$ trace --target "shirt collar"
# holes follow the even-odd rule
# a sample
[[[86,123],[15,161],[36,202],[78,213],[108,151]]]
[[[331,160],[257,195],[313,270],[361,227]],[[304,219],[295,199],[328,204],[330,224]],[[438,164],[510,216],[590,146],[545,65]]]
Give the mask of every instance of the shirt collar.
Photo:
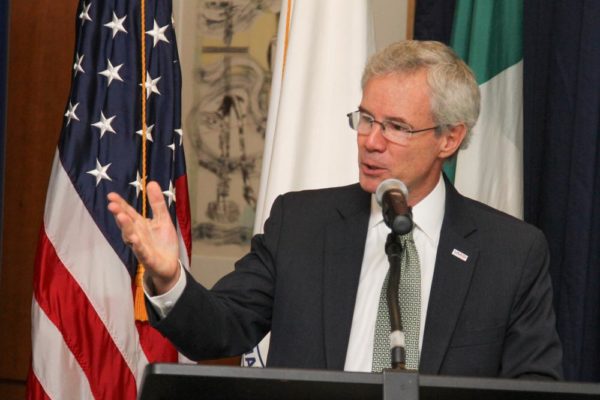
[[[413,218],[416,228],[423,232],[431,243],[435,245],[438,243],[445,210],[445,204],[446,190],[444,181],[441,173],[439,181],[433,190],[417,204],[412,208]],[[383,223],[383,218],[381,208],[377,202],[375,194],[371,195],[371,210],[369,222],[369,229]]]
[[[428,195],[412,208],[413,220],[417,226],[436,247],[438,243],[445,210],[446,187],[441,173],[440,178],[436,186]]]

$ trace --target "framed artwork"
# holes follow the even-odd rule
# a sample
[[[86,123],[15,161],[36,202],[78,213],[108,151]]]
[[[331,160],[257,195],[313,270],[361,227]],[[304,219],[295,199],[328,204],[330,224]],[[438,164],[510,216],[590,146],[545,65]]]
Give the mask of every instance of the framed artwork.
[[[193,246],[191,271],[204,285],[211,286],[220,277],[231,270],[235,261],[248,251],[253,229],[256,201],[260,176],[271,79],[271,70],[281,0],[174,0],[174,16],[183,77],[182,114],[191,209]]]

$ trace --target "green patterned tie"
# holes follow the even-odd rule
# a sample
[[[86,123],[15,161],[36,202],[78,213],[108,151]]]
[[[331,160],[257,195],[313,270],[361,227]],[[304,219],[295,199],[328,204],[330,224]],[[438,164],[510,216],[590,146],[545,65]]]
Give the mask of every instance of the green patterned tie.
[[[399,293],[402,325],[405,333],[406,349],[406,369],[417,370],[419,365],[419,344],[421,300],[420,295],[420,265],[417,250],[413,239],[412,232],[400,237],[403,249],[401,264],[401,275]],[[376,321],[374,342],[372,372],[380,372],[386,368],[391,368],[390,339],[389,340],[390,330],[389,314],[386,297],[389,274],[389,270],[381,290],[378,312]]]

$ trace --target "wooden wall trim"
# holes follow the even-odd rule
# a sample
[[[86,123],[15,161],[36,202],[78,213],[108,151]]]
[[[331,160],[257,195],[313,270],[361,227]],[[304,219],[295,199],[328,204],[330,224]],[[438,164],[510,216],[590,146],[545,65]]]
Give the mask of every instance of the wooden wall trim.
[[[34,259],[43,212],[45,198],[52,160],[59,136],[70,83],[74,41],[77,0],[37,0],[33,1],[11,1],[10,20],[6,140],[5,155],[5,179],[2,248],[2,267],[0,273],[0,380],[7,382],[23,382],[27,375],[31,354],[30,315]],[[0,391],[0,398],[8,398]]]
[[[416,1],[418,0],[408,0],[407,5],[407,22],[406,39],[411,41],[414,37],[414,27],[416,8]]]

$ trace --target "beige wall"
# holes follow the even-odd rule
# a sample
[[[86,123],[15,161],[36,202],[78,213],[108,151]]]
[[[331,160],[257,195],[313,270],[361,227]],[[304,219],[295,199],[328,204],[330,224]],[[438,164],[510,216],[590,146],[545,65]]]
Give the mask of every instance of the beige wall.
[[[372,9],[375,32],[376,49],[381,49],[395,41],[402,40],[407,38],[407,23],[409,12],[409,6],[410,0],[371,0]]]

